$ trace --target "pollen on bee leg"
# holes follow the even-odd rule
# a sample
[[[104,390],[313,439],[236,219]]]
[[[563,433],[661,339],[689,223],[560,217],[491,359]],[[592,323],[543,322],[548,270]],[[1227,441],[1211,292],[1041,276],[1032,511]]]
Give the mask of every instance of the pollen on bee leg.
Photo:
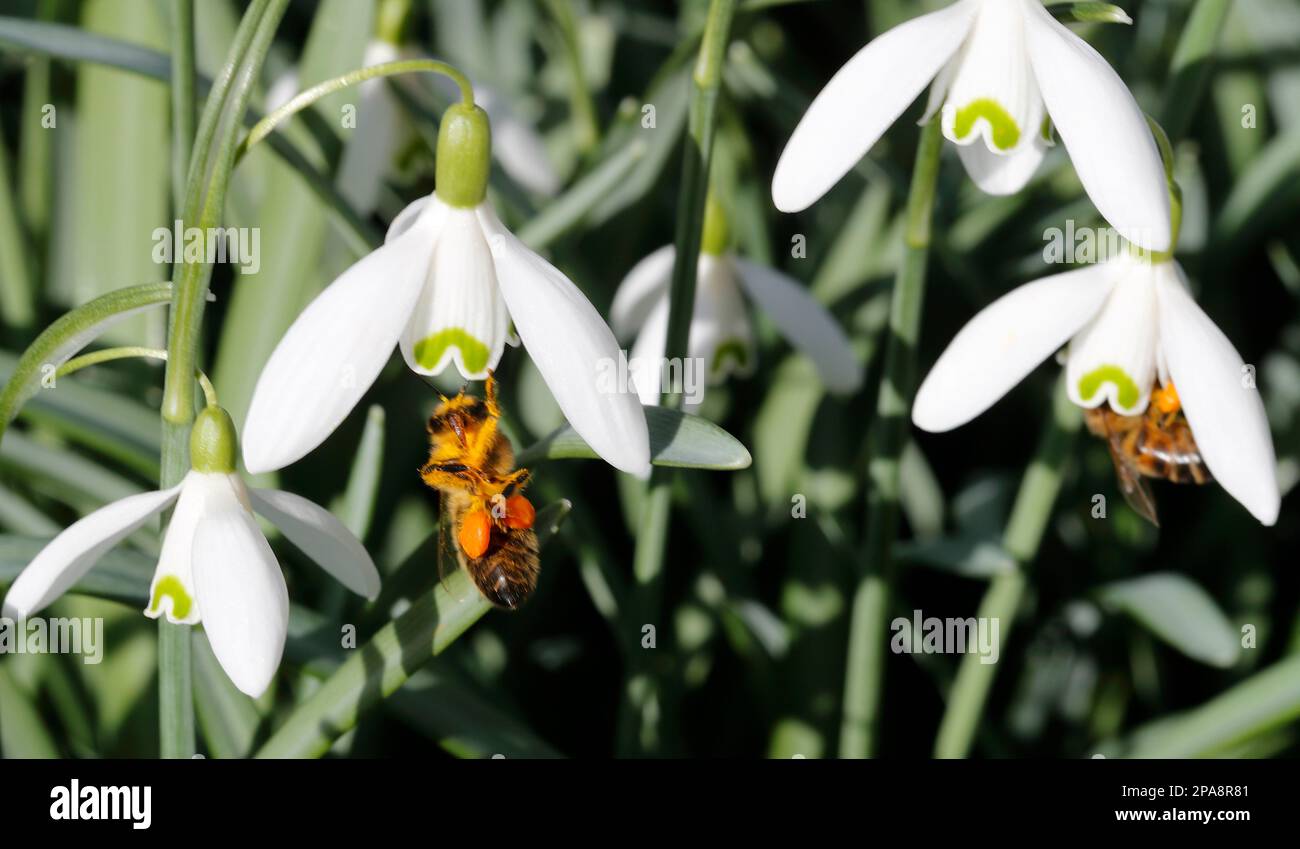
[[[507,499],[505,522],[508,527],[514,529],[527,529],[533,526],[535,519],[535,510],[533,506],[524,496],[516,494]]]
[[[1164,386],[1154,389],[1151,396],[1151,401],[1160,413],[1169,414],[1177,412],[1181,406],[1179,397],[1174,384],[1171,382]]]
[[[491,531],[491,520],[487,511],[480,507],[475,507],[466,513],[461,523],[457,536],[460,546],[470,558],[476,559],[482,556],[489,547]]]

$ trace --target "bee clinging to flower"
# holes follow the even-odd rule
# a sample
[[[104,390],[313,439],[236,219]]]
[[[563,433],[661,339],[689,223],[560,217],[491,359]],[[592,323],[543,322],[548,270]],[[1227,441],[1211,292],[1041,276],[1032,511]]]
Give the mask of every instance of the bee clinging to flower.
[[[1106,405],[1084,411],[1089,432],[1106,440],[1114,463],[1122,494],[1135,511],[1155,525],[1159,526],[1155,500],[1147,479],[1162,479],[1177,483],[1205,484],[1213,478],[1202,457],[1184,413],[1174,385],[1152,389],[1150,402],[1144,414],[1132,416],[1120,415]]]
[[[498,429],[499,411],[494,377],[489,372],[483,399],[465,394],[464,389],[453,398],[444,398],[429,418],[427,427],[431,444],[428,462],[419,470],[423,481],[441,494],[442,528],[453,529],[456,558],[482,593],[492,604],[516,610],[534,590],[539,572],[538,543],[534,529],[535,509],[521,492],[531,476],[527,469],[515,469],[513,450]]]

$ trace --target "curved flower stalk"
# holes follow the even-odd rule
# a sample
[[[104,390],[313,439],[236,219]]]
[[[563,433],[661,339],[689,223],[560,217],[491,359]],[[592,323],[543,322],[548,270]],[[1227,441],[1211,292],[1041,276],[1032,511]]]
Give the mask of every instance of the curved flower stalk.
[[[1084,409],[1107,403],[1119,414],[1132,417],[1145,411],[1155,384],[1174,387],[1205,464],[1224,489],[1266,526],[1276,522],[1280,503],[1275,454],[1262,400],[1238,351],[1190,296],[1183,271],[1174,259],[1159,262],[1123,255],[1096,265],[1067,272],[1024,285],[990,304],[959,332],[923,382],[913,408],[913,422],[924,431],[943,432],[959,426],[979,415],[1068,340],[1066,376],[1070,400]]]
[[[233,683],[245,693],[256,698],[266,690],[278,667],[287,634],[288,594],[281,569],[254,516],[255,512],[271,522],[293,543],[349,589],[373,601],[380,590],[380,576],[364,547],[333,514],[296,494],[275,490],[248,489],[233,468],[237,450],[233,424],[224,409],[209,406],[196,419],[191,438],[192,469],[176,487],[125,497],[82,518],[54,538],[15,580],[4,601],[4,615],[17,619],[39,612],[79,581],[105,552],[174,503],[176,507],[164,538],[145,613],[152,618],[164,616],[173,623],[203,624],[214,654]]]
[[[1080,181],[1100,213],[1128,240],[1156,253],[1168,250],[1171,241],[1169,204],[1161,158],[1142,112],[1122,80],[1096,50],[1053,18],[1039,0],[960,0],[947,8],[915,18],[881,35],[859,51],[819,93],[796,128],[777,165],[772,188],[774,204],[784,212],[805,210],[835,184],[874,144],[928,84],[932,84],[924,122],[939,112],[944,136],[955,144],[968,173],[983,191],[1000,195],[1016,193],[1028,182],[1051,144],[1050,127],[1054,125],[1069,152]]]
[[[401,107],[385,79],[377,78],[360,83],[356,97],[356,125],[349,136],[339,163],[336,181],[340,192],[359,214],[368,215],[377,209],[383,179],[391,173],[396,158],[410,132]],[[518,116],[503,97],[492,87],[479,84],[473,87],[475,101],[486,113],[495,130],[493,152],[505,173],[526,190],[550,198],[559,191],[561,180],[546,151],[545,143],[535,127]],[[400,47],[387,40],[376,38],[367,45],[362,64],[367,67],[408,59],[426,59],[431,57],[417,49]],[[265,107],[268,113],[288,102],[299,90],[297,68],[282,73],[268,90]],[[434,83],[449,97],[456,97],[457,83],[445,77],[434,77]]]
[[[506,230],[486,197],[491,132],[484,110],[467,102],[448,108],[438,135],[436,193],[410,204],[391,224],[384,245],[350,267],[305,309],[282,339],[258,379],[245,426],[244,461],[250,473],[268,472],[292,463],[319,445],[344,419],[378,375],[396,345],[413,372],[434,376],[453,364],[465,379],[484,379],[497,364],[507,343],[525,345],[573,428],[603,458],[621,470],[641,477],[649,474],[649,441],[644,412],[634,395],[605,388],[599,378],[622,353],[612,332],[579,289],[566,277]]]
[[[703,362],[708,385],[719,385],[731,374],[750,375],[757,361],[753,329],[744,294],[766,313],[792,346],[812,359],[824,383],[832,392],[851,393],[861,385],[862,369],[846,335],[828,311],[810,296],[802,284],[772,268],[735,256],[727,247],[727,222],[720,206],[711,196],[707,204],[688,347],[690,358]],[[676,248],[668,244],[645,257],[624,277],[611,307],[611,323],[617,337],[623,341],[636,340],[631,351],[631,369],[642,404],[657,405],[660,399],[663,359],[667,340],[670,279]],[[697,408],[703,397],[703,386],[693,387],[686,406]]]

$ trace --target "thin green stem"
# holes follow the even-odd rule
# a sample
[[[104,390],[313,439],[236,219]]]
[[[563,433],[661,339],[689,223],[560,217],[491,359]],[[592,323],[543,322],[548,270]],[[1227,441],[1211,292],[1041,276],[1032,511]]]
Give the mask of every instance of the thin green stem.
[[[56,372],[56,377],[64,377],[88,367],[122,359],[135,358],[153,359],[165,362],[168,358],[167,350],[135,346],[125,346],[100,350],[68,360]],[[207,375],[201,370],[196,369],[195,375],[204,394],[205,402],[208,406],[219,406],[218,398],[214,387]]]
[[[871,757],[876,753],[890,600],[893,580],[892,547],[897,528],[899,468],[915,386],[916,352],[924,293],[932,217],[943,138],[939,121],[932,121],[922,129],[908,201],[903,256],[894,284],[882,382],[877,399],[876,415],[868,437],[869,452],[866,545],[853,598],[841,723],[840,756],[851,758]]]
[[[570,99],[575,125],[578,149],[583,155],[593,150],[600,141],[599,124],[593,100],[586,81],[576,18],[571,0],[548,0],[547,5],[550,10],[559,30],[571,78]]]
[[[411,9],[411,0],[381,0],[376,16],[376,37],[381,40],[398,47],[402,44]]]
[[[220,223],[234,157],[235,140],[253,87],[289,0],[255,0],[242,18],[225,68],[214,82],[193,144],[183,206],[185,224],[196,223],[204,233]],[[188,440],[195,412],[194,384],[203,311],[212,268],[206,263],[185,263],[182,256],[172,269],[176,283],[167,340],[167,365],[162,406],[163,429],[160,485],[167,487],[177,485],[189,467]],[[196,751],[192,678],[191,627],[159,620],[159,645],[160,751],[163,757],[188,758]]]
[[[171,300],[173,288],[168,281],[123,288],[112,291],[74,309],[55,320],[24,351],[0,394],[0,438],[26,401],[35,393],[51,364],[59,362],[80,348],[85,339],[94,339],[108,323],[123,315],[163,306]]]
[[[193,0],[172,0],[172,63],[171,86],[173,189],[174,209],[178,212],[183,208],[187,173],[194,138],[196,117],[194,15]]]
[[[1004,533],[1003,546],[1016,562],[1018,568],[995,575],[981,603],[978,615],[984,621],[997,622],[999,639],[1004,646],[1014,623],[1027,581],[1028,569],[1036,556],[1060,488],[1063,470],[1081,420],[1081,413],[1068,396],[1063,372],[1057,383],[1053,405],[1053,414],[1047,423],[1035,456],[1025,474]],[[998,664],[987,664],[977,653],[963,655],[936,740],[935,755],[942,758],[960,758],[968,755]]]
[[[322,82],[297,94],[286,103],[257,122],[250,130],[236,151],[235,158],[236,163],[256,144],[271,133],[279,125],[323,98],[341,90],[375,78],[418,72],[443,74],[456,82],[460,89],[463,103],[468,106],[474,106],[473,88],[468,78],[450,64],[436,60],[421,59],[417,60],[402,60],[365,67]]]
[[[692,319],[705,204],[709,186],[709,173],[717,115],[717,104],[736,0],[712,0],[694,73],[675,238],[676,253],[670,282],[668,331],[665,355],[671,361],[684,362],[689,355],[688,341]],[[646,497],[634,555],[634,623],[654,625],[660,618],[664,559],[670,522],[673,473],[655,467]],[[645,753],[658,747],[656,719],[660,712],[651,708],[659,699],[647,649],[633,656],[620,726],[620,747],[626,752]],[[669,409],[680,409],[683,395],[666,385],[660,405]]]
[[[211,97],[222,91],[228,101],[226,108],[212,109],[209,101],[195,146],[206,149],[206,155],[191,157],[190,184],[187,188],[185,225],[195,220],[199,229],[205,232],[219,224],[233,162],[236,136],[249,96],[288,0],[261,0],[251,7],[237,34],[238,43],[248,17],[261,10],[244,57],[231,53],[239,69],[225,85],[226,72],[217,78]],[[178,480],[188,466],[183,457],[189,425],[194,415],[193,375],[208,282],[213,268],[205,263],[181,263],[168,337],[169,356],[163,403],[163,419],[173,432],[164,436],[164,484]],[[195,184],[195,173],[209,177]]]
[[[169,759],[182,759],[192,757],[195,752],[195,732],[192,665],[191,658],[192,631],[191,626],[171,623],[160,617],[158,638],[159,705],[160,756]]]
[[[64,377],[88,367],[122,359],[133,358],[145,358],[163,361],[167,360],[167,352],[162,349],[134,346],[127,346],[99,350],[69,360],[57,369],[55,377]]]

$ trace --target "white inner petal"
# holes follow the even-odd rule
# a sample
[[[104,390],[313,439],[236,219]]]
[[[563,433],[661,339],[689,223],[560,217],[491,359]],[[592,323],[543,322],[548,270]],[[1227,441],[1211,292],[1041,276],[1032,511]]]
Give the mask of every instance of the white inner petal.
[[[492,255],[475,211],[471,209],[448,209],[436,246],[425,287],[400,341],[401,350],[409,366],[418,373],[434,375],[453,363],[465,379],[483,379],[499,360],[508,334],[508,317],[500,295]]]
[[[957,144],[968,145],[980,140],[994,153],[1009,153],[1033,142],[1041,134],[1045,113],[1045,106],[1029,63],[1020,0],[987,0],[982,5],[971,33],[960,51],[938,82],[951,78],[942,110],[942,128],[946,137]]]
[[[164,539],[158,563],[150,589],[150,599],[144,614],[153,619],[164,615],[173,623],[195,624],[201,622],[201,613],[192,573],[193,541],[196,527],[203,518],[224,511],[250,511],[248,496],[242,481],[234,475],[204,473],[190,471],[184,480],[179,497]]]
[[[1122,257],[1109,261],[1117,277],[1117,282],[1097,318],[1076,336],[1071,345],[1067,368],[1068,391],[1072,400],[1083,407],[1094,408],[1106,402],[1121,415],[1136,415],[1145,411],[1156,375],[1158,340],[1158,317],[1154,267],[1147,262]]]
[[[689,341],[690,356],[701,360],[710,385],[720,385],[731,373],[748,374],[753,372],[755,346],[750,318],[735,277],[735,271],[728,257],[718,257],[705,254],[700,256],[694,312]]]

